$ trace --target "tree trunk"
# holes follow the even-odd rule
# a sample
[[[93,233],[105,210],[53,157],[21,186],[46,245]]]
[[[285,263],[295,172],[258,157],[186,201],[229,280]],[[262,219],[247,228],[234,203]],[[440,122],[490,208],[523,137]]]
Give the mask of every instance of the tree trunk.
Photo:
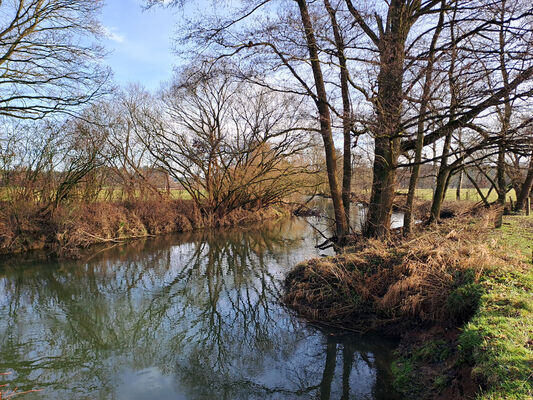
[[[506,194],[505,167],[505,150],[503,144],[500,144],[499,146],[497,166],[497,180],[496,178],[497,186],[497,195],[498,193],[497,204],[502,207],[496,218],[495,225],[496,228],[501,228],[503,221],[503,208],[505,204]],[[502,136],[506,135],[502,130]]]
[[[527,174],[524,183],[522,184],[519,192],[517,192],[517,201],[515,207],[515,212],[520,212],[524,209],[526,205],[527,199],[531,194],[533,187],[533,155],[532,153],[530,160]]]
[[[461,194],[463,178],[463,168],[461,168],[458,173],[458,177],[456,189],[456,201],[460,201],[461,199]]]
[[[436,179],[436,183],[433,198],[429,222],[438,222],[440,217],[440,210],[445,197],[449,177],[451,170],[448,164],[449,156],[453,134],[453,129],[449,129],[445,137],[440,164]],[[450,65],[448,72],[448,80],[450,89],[449,122],[455,118],[458,100],[458,85],[456,84],[455,69],[455,64],[457,57],[457,50],[454,43],[452,47]],[[455,43],[455,15],[456,9],[454,9],[454,15],[450,27],[450,34],[452,42]]]
[[[443,201],[445,197],[448,179],[450,174],[449,168],[441,168],[437,176],[437,181],[431,209],[430,222],[437,222],[440,218],[440,213]]]
[[[351,104],[349,94],[347,62],[345,55],[345,48],[344,41],[337,22],[335,10],[331,6],[329,0],[324,0],[325,7],[329,13],[335,40],[335,44],[339,61],[341,90],[343,109],[343,155],[344,153],[343,164],[342,195],[342,199],[347,227],[349,230],[350,224],[351,188],[352,175],[351,134],[352,123],[351,112]]]
[[[325,151],[327,172],[330,191],[333,203],[335,218],[337,242],[341,243],[348,231],[348,227],[346,223],[346,216],[342,201],[342,197],[339,188],[336,175],[337,165],[336,154],[332,135],[331,118],[327,98],[326,90],[318,54],[318,49],[312,24],[305,0],[297,0],[300,11],[302,21],[305,31],[307,45],[314,79],[316,88],[316,95],[315,102],[318,109],[320,120],[320,129]]]
[[[452,137],[452,131],[446,136],[443,148],[443,153],[441,159],[441,164],[437,176],[435,189],[433,197],[429,222],[438,222],[440,217],[440,212],[442,204],[444,200],[451,170],[448,164],[449,154]]]
[[[424,145],[424,136],[425,118],[431,92],[431,85],[433,73],[435,47],[443,25],[444,19],[444,7],[441,7],[439,22],[432,39],[430,47],[428,64],[426,68],[425,79],[418,120],[415,154],[415,158],[409,182],[409,187],[404,217],[403,234],[406,236],[410,234],[412,230],[412,216],[414,200],[419,176],[420,166],[422,159],[422,153]]]
[[[376,137],[375,142],[375,159],[373,169],[373,183],[368,215],[365,225],[364,234],[367,237],[378,237],[382,238],[388,236],[390,231],[391,217],[396,185],[396,164],[398,156],[398,150],[399,144],[397,139],[393,141],[386,137]]]
[[[506,145],[505,141],[510,124],[511,119],[512,109],[510,97],[510,92],[504,96],[504,106],[503,115],[500,116],[501,120],[501,132],[500,143],[498,149],[497,174],[497,188],[498,198],[497,202],[501,207],[501,212],[499,213],[495,223],[495,228],[501,228],[503,221],[503,215],[507,189],[505,177],[505,157]],[[504,23],[506,16],[506,1],[503,1],[500,13],[500,17],[499,46],[500,70],[505,90],[509,88],[509,76],[506,61],[506,48],[505,27]]]
[[[391,215],[396,186],[397,161],[400,153],[400,137],[401,113],[403,98],[402,85],[403,81],[404,43],[405,39],[401,32],[404,28],[402,18],[403,4],[392,0],[390,8],[391,27],[389,32],[384,33],[380,41],[380,71],[378,77],[378,94],[375,106],[377,117],[377,124],[375,134],[375,142],[372,191],[367,220],[363,234],[367,237],[377,237],[382,238],[388,236],[390,232]]]

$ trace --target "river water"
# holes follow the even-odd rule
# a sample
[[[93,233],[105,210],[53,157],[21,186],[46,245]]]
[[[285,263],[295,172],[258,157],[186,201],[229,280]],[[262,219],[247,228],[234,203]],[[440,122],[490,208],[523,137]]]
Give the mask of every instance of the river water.
[[[397,399],[391,388],[390,364],[395,343],[375,335],[365,336],[328,331],[309,325],[281,304],[284,276],[296,263],[321,254],[315,247],[323,238],[302,218],[293,218],[260,227],[223,231],[211,231],[165,236],[108,249],[91,248],[79,261],[53,262],[13,258],[0,262],[0,372],[11,373],[0,377],[0,383],[19,390],[42,389],[16,398],[33,399],[333,399]],[[312,218],[308,220],[322,230],[326,221]]]

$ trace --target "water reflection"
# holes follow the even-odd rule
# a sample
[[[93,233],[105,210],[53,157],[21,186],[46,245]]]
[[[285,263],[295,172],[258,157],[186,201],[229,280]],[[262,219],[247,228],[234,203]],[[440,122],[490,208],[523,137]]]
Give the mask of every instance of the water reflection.
[[[0,266],[0,371],[13,371],[12,375],[0,379],[22,390],[37,388],[45,389],[24,398],[175,399],[286,399],[301,398],[334,399],[393,399],[389,383],[390,344],[382,339],[347,335],[335,336],[308,326],[285,309],[279,302],[284,274],[298,262],[317,255],[314,245],[322,239],[301,219],[294,219],[257,230],[200,233],[158,238],[105,251],[92,250],[85,262],[35,263],[12,260]]]

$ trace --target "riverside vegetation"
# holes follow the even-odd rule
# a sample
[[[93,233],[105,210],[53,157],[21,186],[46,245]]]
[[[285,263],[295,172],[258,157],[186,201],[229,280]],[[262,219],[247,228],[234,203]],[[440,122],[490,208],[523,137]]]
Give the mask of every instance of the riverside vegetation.
[[[505,217],[502,230],[494,230],[494,220],[499,211],[482,209],[471,205],[456,217],[425,229],[420,226],[415,239],[393,238],[387,242],[372,240],[361,243],[337,256],[310,260],[297,266],[287,275],[285,302],[311,320],[351,330],[385,332],[402,338],[393,367],[396,388],[408,398],[426,398],[529,399],[533,393],[531,370],[533,359],[531,336],[533,329],[533,274],[531,266],[533,235],[533,221],[527,217],[513,216]]]
[[[0,214],[0,256],[34,250],[44,250],[50,255],[62,258],[77,258],[80,250],[96,244],[115,244],[156,235],[180,232],[188,232],[195,229],[210,228],[221,228],[280,218],[288,213],[287,208],[272,206],[257,210],[237,209],[213,220],[206,221],[191,200],[175,200],[163,198],[163,199],[86,203],[72,204],[67,207],[59,207],[52,213],[44,213],[38,205],[28,204],[17,207],[4,207]]]

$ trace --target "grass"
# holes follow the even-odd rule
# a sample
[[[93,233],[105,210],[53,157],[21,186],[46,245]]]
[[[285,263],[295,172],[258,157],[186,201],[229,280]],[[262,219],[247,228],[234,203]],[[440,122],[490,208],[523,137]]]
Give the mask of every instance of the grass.
[[[531,255],[533,243],[533,217],[510,216],[505,218],[503,227],[492,234],[492,248],[508,261],[507,265],[486,271],[481,282],[486,292],[481,298],[479,310],[465,327],[459,338],[459,350],[463,360],[473,365],[472,375],[485,389],[478,395],[477,400],[516,399],[533,399],[533,268],[531,264]]]
[[[118,188],[105,187],[99,192],[97,200],[100,201],[120,201],[124,200],[122,195],[122,191]],[[190,194],[186,190],[173,188],[175,189],[170,189],[170,195],[171,199],[176,200],[190,200],[191,198]],[[9,189],[2,187],[0,189],[0,201],[8,201],[13,198],[10,193]],[[140,192],[136,189],[135,194],[136,197],[140,197]],[[161,189],[161,192],[166,194],[166,190]]]
[[[416,378],[419,377],[420,368],[425,365],[440,363],[444,362],[451,354],[452,350],[448,342],[441,339],[433,339],[425,342],[419,347],[415,349],[409,357],[400,357],[392,364],[391,368],[394,378],[393,385],[410,398],[420,398],[425,389],[426,381]],[[439,390],[445,388],[449,382],[449,377],[445,375],[439,375],[434,380],[434,386]]]
[[[461,199],[467,201],[471,201],[476,202],[481,201],[481,199],[475,188],[464,188],[461,192]],[[417,197],[423,200],[432,200],[433,193],[433,189],[429,188],[425,189],[417,189],[416,192]],[[455,188],[449,188],[446,193],[445,200],[450,201],[456,200],[456,193]],[[489,196],[488,201],[493,202],[497,200],[497,193],[493,189]],[[516,200],[516,195],[513,189],[507,195],[507,202],[511,199]],[[409,189],[399,189],[398,192],[403,193],[407,193]],[[485,188],[480,190],[486,195],[490,189]]]
[[[110,188],[105,188],[99,193],[98,200],[109,200],[109,197],[111,197],[111,200],[122,200],[122,191],[118,188],[114,189]],[[176,200],[190,200],[191,198],[190,194],[185,190],[172,188],[174,189],[170,189],[170,195],[171,199]],[[140,191],[136,190],[136,196],[140,195]],[[161,192],[166,194],[166,190],[161,189]]]
[[[448,296],[447,304],[461,314],[460,309],[465,307],[468,314],[474,308],[473,316],[463,325],[458,337],[446,343],[433,336],[424,339],[414,347],[407,346],[407,350],[399,351],[397,360],[393,364],[394,383],[397,389],[413,398],[418,398],[424,393],[442,393],[453,379],[453,371],[470,367],[473,383],[481,388],[475,400],[520,400],[533,399],[533,273],[532,259],[533,239],[533,217],[517,216],[506,216],[501,229],[492,229],[487,238],[491,259],[497,261],[498,266],[484,266],[476,283],[468,273],[458,279],[461,285]],[[422,378],[431,366],[435,368],[436,375],[428,382]]]
[[[412,238],[393,237],[390,241],[370,240],[357,242],[343,254],[332,257],[309,260],[295,267],[287,276],[285,281],[286,287],[285,303],[311,320],[322,320],[360,330],[382,328],[387,325],[418,326],[422,323],[431,324],[459,324],[469,319],[477,310],[482,292],[479,282],[480,273],[494,264],[484,239],[494,225],[495,210],[487,210],[481,214],[473,216],[468,214],[444,221],[440,225],[423,228]]]
[[[99,194],[99,200],[109,200],[109,194],[111,191],[111,200],[122,200],[121,196],[122,194],[121,190],[117,188],[113,190],[109,187],[105,187]],[[462,191],[461,200],[477,202],[482,200],[481,199],[475,188],[464,188]],[[176,189],[174,188],[169,190],[171,191],[171,198],[178,200],[180,199],[187,200],[191,199],[190,193],[182,189]],[[433,193],[433,189],[429,188],[425,189],[417,189],[416,192],[417,197],[422,200],[432,200]],[[446,191],[445,201],[451,201],[456,200],[456,195],[455,188],[451,188]],[[7,188],[0,188],[0,200],[5,201],[9,200],[9,194]],[[492,190],[489,197],[489,202],[493,202],[497,200],[497,194],[495,190]],[[507,195],[507,202],[511,199],[516,200],[516,195],[512,189]],[[398,189],[398,193],[407,193],[408,189]],[[482,188],[482,192],[486,194],[490,189],[487,188]],[[162,193],[167,191],[162,189]]]

